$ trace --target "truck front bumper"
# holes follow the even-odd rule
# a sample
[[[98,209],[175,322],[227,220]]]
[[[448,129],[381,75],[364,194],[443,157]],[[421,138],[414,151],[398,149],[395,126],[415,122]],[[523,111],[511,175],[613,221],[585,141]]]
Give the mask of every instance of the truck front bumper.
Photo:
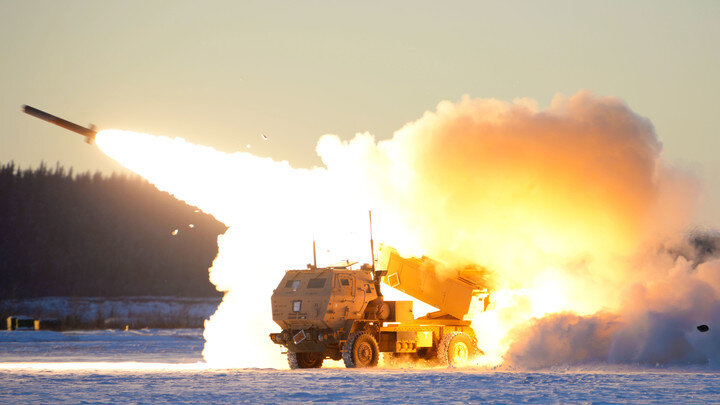
[[[328,343],[333,338],[323,331],[312,330],[301,330],[297,331],[291,330],[286,330],[280,333],[271,333],[269,336],[272,342],[286,347],[289,352],[297,353],[298,352],[326,352]]]

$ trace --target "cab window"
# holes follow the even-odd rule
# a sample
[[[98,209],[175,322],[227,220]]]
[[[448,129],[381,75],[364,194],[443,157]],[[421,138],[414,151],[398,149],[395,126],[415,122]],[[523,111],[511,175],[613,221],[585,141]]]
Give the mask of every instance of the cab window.
[[[341,295],[350,296],[354,296],[353,286],[353,282],[350,276],[346,275],[338,275],[337,278],[336,287],[339,291]]]
[[[300,285],[300,280],[288,280],[285,285],[285,288],[289,288],[293,290],[291,291],[297,291]]]
[[[312,289],[319,289],[324,287],[326,282],[326,278],[319,278],[317,279],[311,279],[308,283],[307,288]]]

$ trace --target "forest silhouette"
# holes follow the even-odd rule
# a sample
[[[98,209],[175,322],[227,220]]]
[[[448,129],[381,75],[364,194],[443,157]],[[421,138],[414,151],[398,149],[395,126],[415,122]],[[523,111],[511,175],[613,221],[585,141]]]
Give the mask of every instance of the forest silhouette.
[[[52,296],[96,297],[143,296],[217,297],[221,295],[208,280],[208,269],[217,253],[217,236],[225,232],[226,226],[214,218],[156,188],[137,175],[89,173],[74,174],[72,169],[67,170],[58,164],[50,170],[44,163],[35,169],[21,169],[12,162],[0,165],[0,299]]]

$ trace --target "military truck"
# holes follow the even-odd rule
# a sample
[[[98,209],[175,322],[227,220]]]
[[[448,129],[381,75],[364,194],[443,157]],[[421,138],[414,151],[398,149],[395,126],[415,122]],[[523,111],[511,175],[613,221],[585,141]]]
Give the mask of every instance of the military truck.
[[[322,268],[313,265],[301,270],[288,270],[273,294],[271,300],[273,320],[282,328],[282,332],[270,334],[271,341],[286,349],[290,368],[320,368],[325,359],[342,360],[347,368],[360,368],[377,366],[381,352],[387,359],[402,357],[423,359],[445,365],[458,365],[481,353],[469,315],[487,309],[488,295],[485,269],[472,266],[453,270],[427,257],[405,259],[394,248],[380,244],[377,267],[367,264],[356,270],[350,269],[350,263]],[[380,286],[380,281],[440,310],[418,318],[414,318],[412,301],[384,301]]]

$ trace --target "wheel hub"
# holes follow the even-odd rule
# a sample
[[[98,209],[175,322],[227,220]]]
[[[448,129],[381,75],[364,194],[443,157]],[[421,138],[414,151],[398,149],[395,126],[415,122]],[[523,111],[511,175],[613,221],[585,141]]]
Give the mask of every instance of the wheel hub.
[[[462,362],[467,361],[469,357],[469,349],[467,345],[463,342],[459,342],[454,345],[453,349],[452,356],[453,361]]]
[[[358,362],[364,365],[369,364],[372,359],[372,354],[373,356],[371,345],[366,342],[361,342],[357,350],[357,354]]]

